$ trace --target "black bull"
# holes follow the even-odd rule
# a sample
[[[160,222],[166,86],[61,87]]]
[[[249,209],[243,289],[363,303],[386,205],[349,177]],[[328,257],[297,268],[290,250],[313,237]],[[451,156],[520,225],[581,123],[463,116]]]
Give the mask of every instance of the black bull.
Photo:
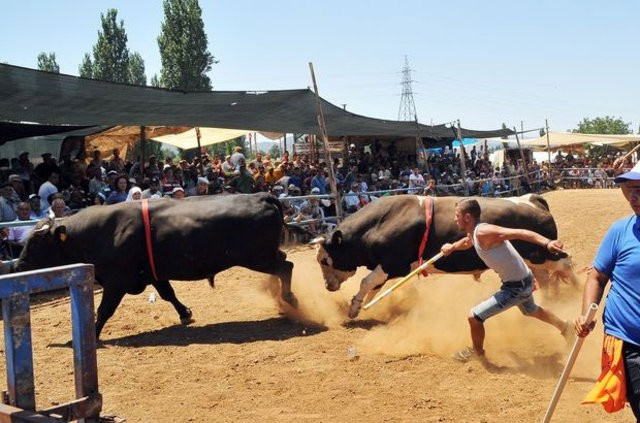
[[[282,284],[282,299],[295,306],[295,298],[291,290],[292,263],[286,260],[286,254],[279,249],[283,222],[281,205],[276,198],[267,194],[242,195],[236,195],[195,198],[191,201],[166,199],[149,201],[149,213],[153,254],[158,280],[154,280],[147,251],[145,231],[140,202],[129,202],[108,206],[94,206],[59,221],[50,219],[39,222],[27,242],[15,267],[16,272],[75,263],[89,263],[94,265],[96,281],[103,287],[103,295],[97,313],[96,331],[98,338],[106,321],[112,316],[125,294],[141,294],[149,284],[154,286],[161,298],[172,303],[184,324],[191,322],[192,312],[177,299],[169,280],[200,280],[209,277],[212,283],[214,275],[233,266],[241,266],[253,270],[278,276]]]
[[[411,195],[402,195],[380,198],[344,220],[329,237],[314,240],[318,245],[317,259],[321,267],[327,289],[331,291],[338,290],[342,282],[354,274],[357,267],[364,266],[373,271],[362,280],[358,293],[353,297],[349,313],[350,317],[356,317],[365,298],[370,298],[384,283],[387,279],[406,275],[418,259],[419,249],[426,229],[425,198]],[[546,201],[538,195],[528,195],[509,199],[491,198],[478,198],[481,208],[481,221],[506,227],[532,230],[550,239],[557,239],[557,228]],[[569,258],[566,254],[555,255],[548,252],[545,248],[522,241],[514,241],[513,245],[529,266],[540,284],[545,285],[552,279],[570,279],[575,286],[578,282]],[[443,244],[457,241],[466,235],[457,226],[454,220],[455,204],[463,198],[453,197],[434,198],[434,211],[426,245],[421,258],[427,259],[438,253]],[[452,272],[472,273],[477,276],[488,268],[473,249],[458,251],[435,262],[429,271],[447,273]]]

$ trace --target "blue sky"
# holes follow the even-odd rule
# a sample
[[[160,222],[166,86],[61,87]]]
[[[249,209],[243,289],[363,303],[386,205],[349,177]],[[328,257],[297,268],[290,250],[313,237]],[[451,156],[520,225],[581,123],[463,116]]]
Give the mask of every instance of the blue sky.
[[[552,130],[563,131],[575,127],[582,118],[610,115],[631,123],[635,133],[640,122],[639,35],[640,1],[515,1],[325,0],[321,2],[304,0],[234,1],[200,0],[211,53],[219,60],[210,75],[216,90],[260,90],[304,88],[312,85],[308,63],[313,62],[320,93],[327,100],[354,113],[385,119],[397,119],[401,96],[402,66],[407,55],[412,72],[414,98],[419,120],[424,123],[444,123],[460,119],[463,126],[476,129],[496,129],[504,122],[511,127],[539,128],[547,117]],[[100,26],[100,14],[115,7],[126,28],[129,49],[143,55],[148,79],[161,69],[157,40],[163,16],[161,0],[4,0],[0,17],[0,62],[35,68],[39,52],[55,52],[62,73],[77,75],[84,52],[91,52]]]

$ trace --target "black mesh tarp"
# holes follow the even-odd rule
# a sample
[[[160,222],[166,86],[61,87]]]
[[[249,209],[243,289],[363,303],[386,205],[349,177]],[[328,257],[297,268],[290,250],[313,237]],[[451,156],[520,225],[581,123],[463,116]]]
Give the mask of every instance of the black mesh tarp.
[[[188,126],[212,127],[261,131],[297,133],[318,133],[317,107],[314,93],[308,89],[259,92],[226,91],[186,92],[112,83],[0,64],[0,122],[37,124],[52,127],[60,125],[76,127],[100,125],[113,126],[117,125]],[[419,131],[421,137],[441,141],[455,139],[454,130],[444,125],[432,126],[370,118],[348,112],[322,99],[322,107],[329,136],[382,136],[415,137]],[[485,131],[463,130],[463,137],[486,138],[511,134],[511,130]]]

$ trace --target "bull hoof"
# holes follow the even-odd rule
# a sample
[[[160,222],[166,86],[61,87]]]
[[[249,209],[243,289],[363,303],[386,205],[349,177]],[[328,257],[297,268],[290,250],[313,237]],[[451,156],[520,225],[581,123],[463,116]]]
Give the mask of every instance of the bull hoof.
[[[287,293],[284,293],[282,297],[284,301],[290,305],[291,307],[296,308],[298,307],[298,301],[294,294],[291,292]]]
[[[187,325],[192,323],[196,321],[192,318],[192,313],[190,309],[188,307],[186,310],[186,315],[180,317],[181,324],[186,325]]]

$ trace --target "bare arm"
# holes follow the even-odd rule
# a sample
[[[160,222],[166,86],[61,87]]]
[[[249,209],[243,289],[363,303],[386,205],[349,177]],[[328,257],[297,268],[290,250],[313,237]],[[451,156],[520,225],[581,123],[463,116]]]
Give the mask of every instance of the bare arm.
[[[469,234],[463,238],[453,243],[446,243],[441,247],[441,251],[446,257],[455,251],[462,250],[466,250],[472,247],[474,245]]]
[[[476,236],[480,245],[484,249],[489,249],[507,240],[522,240],[545,248],[552,253],[557,253],[562,252],[563,244],[560,240],[552,240],[535,232],[525,229],[520,229],[508,228],[490,224],[484,224],[479,226],[476,232]]]
[[[590,324],[586,324],[584,317],[586,314],[591,303],[599,304],[602,298],[606,285],[609,281],[609,277],[592,267],[588,273],[583,293],[582,309],[582,313],[574,322],[574,329],[577,335],[581,337],[588,335],[595,325],[595,320]]]

